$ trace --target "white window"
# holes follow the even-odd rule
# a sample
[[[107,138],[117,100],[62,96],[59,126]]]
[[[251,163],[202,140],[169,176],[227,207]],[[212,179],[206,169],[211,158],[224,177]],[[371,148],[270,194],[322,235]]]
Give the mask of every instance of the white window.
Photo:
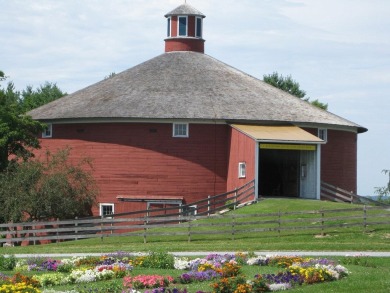
[[[195,26],[196,29],[195,36],[199,38],[202,38],[202,19],[203,21],[202,17],[196,17],[195,20],[196,21]]]
[[[42,137],[45,138],[51,138],[52,136],[52,124],[47,124],[46,127],[42,133]]]
[[[238,177],[241,178],[246,178],[246,163],[244,162],[239,162],[238,169]]]
[[[168,17],[167,20],[167,37],[170,37],[171,35],[171,17]]]
[[[188,24],[187,26],[188,21],[187,16],[179,16],[178,19],[178,36],[187,36],[188,32]]]
[[[105,216],[114,214],[114,204],[110,203],[100,203],[100,216]]]
[[[327,140],[327,129],[318,129],[318,137],[324,141],[326,142]]]
[[[186,216],[195,216],[197,213],[197,205],[190,205],[192,206],[187,206],[183,207],[183,215]]]
[[[173,126],[173,137],[189,137],[189,127],[188,123],[174,123]]]

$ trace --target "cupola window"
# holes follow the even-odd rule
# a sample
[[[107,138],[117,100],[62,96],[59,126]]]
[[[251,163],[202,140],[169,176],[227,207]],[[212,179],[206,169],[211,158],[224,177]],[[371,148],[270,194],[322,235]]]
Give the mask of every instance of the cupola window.
[[[196,37],[201,38],[202,38],[202,18],[200,17],[196,17]]]
[[[178,29],[178,35],[181,36],[187,36],[188,25],[187,24],[188,21],[187,16],[179,16],[178,19],[178,24],[179,22]]]
[[[168,17],[167,20],[167,36],[170,37],[171,35],[171,17]]]

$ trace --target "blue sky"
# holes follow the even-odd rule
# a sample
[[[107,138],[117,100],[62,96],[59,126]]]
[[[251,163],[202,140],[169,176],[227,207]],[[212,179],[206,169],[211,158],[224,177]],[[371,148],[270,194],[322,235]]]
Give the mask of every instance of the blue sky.
[[[362,195],[373,195],[375,186],[385,186],[388,177],[380,172],[390,167],[390,1],[383,0],[189,0],[187,2],[206,15],[204,22],[205,53],[260,79],[266,74],[275,72],[293,77],[309,97],[328,103],[330,111],[370,129],[358,137],[358,193]],[[118,73],[163,53],[166,30],[166,21],[163,15],[185,2],[181,0],[33,0],[0,0],[0,67],[20,91],[28,85],[37,87],[46,81],[55,82],[64,91],[71,93],[101,80],[112,72]]]

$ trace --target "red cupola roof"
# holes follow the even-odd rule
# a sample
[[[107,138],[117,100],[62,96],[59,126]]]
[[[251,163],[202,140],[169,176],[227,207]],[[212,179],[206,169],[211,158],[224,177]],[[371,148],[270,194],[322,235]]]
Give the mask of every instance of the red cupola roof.
[[[180,51],[191,51],[204,53],[204,44],[205,40],[203,38],[203,19],[205,16],[198,10],[187,4],[183,4],[165,15],[167,19],[167,37],[165,40],[165,52]]]

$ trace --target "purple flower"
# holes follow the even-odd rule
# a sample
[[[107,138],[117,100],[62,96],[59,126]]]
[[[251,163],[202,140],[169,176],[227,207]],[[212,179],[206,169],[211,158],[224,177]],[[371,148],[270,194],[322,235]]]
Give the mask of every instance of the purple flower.
[[[0,272],[0,281],[5,281],[9,279],[10,278],[6,275]]]
[[[203,272],[192,271],[187,273],[183,273],[180,277],[180,282],[185,284],[190,283],[196,281],[207,281],[216,278],[220,277],[221,275],[213,270],[212,270],[201,271]]]
[[[289,283],[293,285],[296,284],[302,284],[304,280],[302,278],[300,275],[294,275],[290,272],[281,272],[277,274],[265,274],[261,275],[263,279],[267,281],[269,283],[277,283],[275,284]],[[259,275],[256,275],[255,278],[259,278]]]

